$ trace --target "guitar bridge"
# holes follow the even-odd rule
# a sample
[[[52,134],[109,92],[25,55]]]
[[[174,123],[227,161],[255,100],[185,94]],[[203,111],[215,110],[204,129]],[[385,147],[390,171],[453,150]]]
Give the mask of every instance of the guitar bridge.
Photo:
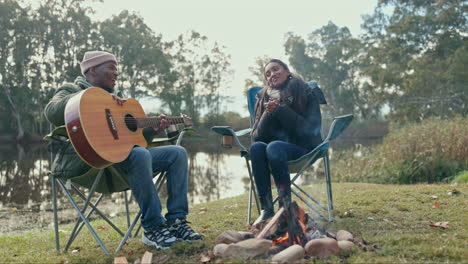
[[[115,140],[119,139],[118,133],[117,131],[113,117],[110,111],[110,109],[105,109],[106,118],[109,129]]]

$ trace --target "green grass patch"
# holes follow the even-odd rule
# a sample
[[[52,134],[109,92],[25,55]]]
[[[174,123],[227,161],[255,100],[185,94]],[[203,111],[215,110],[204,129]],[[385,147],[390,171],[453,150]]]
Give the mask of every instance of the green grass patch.
[[[463,171],[459,173],[452,181],[452,183],[468,183],[468,171]]]
[[[433,119],[398,127],[392,126],[388,135],[384,138],[383,143],[369,148],[361,147],[336,154],[333,158],[333,179],[337,181],[348,182],[393,183],[407,184],[412,183],[420,183],[449,182],[460,172],[468,169],[468,118],[455,118],[450,120],[441,120]]]
[[[374,251],[367,252],[359,250],[347,255],[323,260],[309,259],[308,263],[466,263],[468,238],[467,228],[468,224],[466,194],[468,190],[468,184],[459,184],[455,186],[447,184],[389,185],[349,183],[333,184],[335,211],[335,221],[325,225],[329,231],[348,230],[358,237],[377,244],[378,248]],[[204,241],[193,243],[180,243],[165,251],[158,251],[143,245],[139,238],[131,238],[123,250],[115,255],[106,256],[89,233],[83,232],[79,235],[68,252],[55,252],[53,229],[14,235],[1,235],[0,240],[0,258],[3,263],[111,263],[116,256],[124,256],[132,262],[141,257],[145,251],[151,251],[155,255],[169,254],[171,258],[168,263],[198,263],[201,253],[212,250],[215,238],[224,231],[229,230],[247,231],[246,218],[246,210],[247,194],[238,197],[197,205],[192,208],[189,217],[194,229],[203,233],[206,237]],[[121,237],[103,221],[97,220],[91,223],[110,249],[115,248]],[[71,225],[60,226],[61,244],[65,243],[65,237],[72,229]],[[430,227],[431,223],[449,221],[449,229]],[[119,226],[123,228],[126,221],[123,217],[115,218]],[[228,261],[239,263],[244,262],[237,259],[215,261],[215,263],[224,263]],[[433,208],[435,201],[440,205]],[[259,259],[254,261],[268,263]],[[97,229],[100,225],[106,228]]]

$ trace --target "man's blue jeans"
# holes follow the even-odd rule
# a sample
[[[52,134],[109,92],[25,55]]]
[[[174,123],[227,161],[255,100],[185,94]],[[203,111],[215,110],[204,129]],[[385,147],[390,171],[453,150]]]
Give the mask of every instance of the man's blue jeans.
[[[296,159],[302,156],[308,152],[308,150],[294,144],[282,141],[274,141],[267,144],[263,142],[256,142],[250,146],[250,156],[252,167],[252,169],[259,196],[266,196],[271,193],[270,171],[278,188],[279,189],[290,189],[291,185],[289,169],[287,163],[288,161]]]
[[[175,146],[163,146],[161,147],[148,149],[141,147],[134,147],[127,159],[116,165],[124,170],[128,176],[128,181],[133,194],[140,207],[142,214],[141,223],[146,232],[153,230],[162,224],[167,220],[173,220],[177,218],[185,219],[188,212],[188,202],[187,198],[188,182],[188,171],[187,152],[183,147]],[[167,191],[168,195],[167,204],[167,213],[164,218],[161,213],[162,209],[161,203],[157,191],[153,182],[153,173],[163,171],[167,171]]]

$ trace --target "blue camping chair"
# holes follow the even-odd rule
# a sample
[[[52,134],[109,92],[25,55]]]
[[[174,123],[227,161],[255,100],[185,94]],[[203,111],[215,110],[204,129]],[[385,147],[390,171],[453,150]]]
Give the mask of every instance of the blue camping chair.
[[[349,125],[353,118],[353,114],[335,117],[331,125],[327,136],[322,143],[308,153],[297,159],[288,162],[290,172],[292,176],[291,181],[292,193],[307,205],[306,206],[316,213],[325,220],[330,222],[333,221],[333,202],[330,173],[329,151],[330,142],[341,134],[344,129]],[[264,87],[252,87],[247,92],[247,100],[250,117],[250,128],[238,131],[235,131],[231,128],[227,126],[215,126],[210,129],[223,136],[232,136],[236,144],[241,148],[240,155],[245,159],[250,179],[247,220],[248,225],[251,221],[252,202],[254,198],[258,213],[260,214],[260,206],[255,186],[255,182],[252,174],[248,149],[240,142],[239,137],[250,134],[253,126],[254,118],[254,108],[256,101],[256,94]],[[312,165],[322,158],[324,162],[325,177],[327,193],[327,205],[323,204],[309,194],[302,188],[296,184],[296,180]],[[313,87],[317,85],[315,82],[308,83]],[[275,203],[279,198],[275,198]]]
[[[122,191],[124,196],[124,202],[126,214],[127,230],[125,233],[114,224],[98,207],[104,195],[111,194],[104,189],[105,181],[103,175],[106,173],[112,173],[112,181],[121,179],[125,176],[112,166],[102,169],[91,168],[87,173],[73,177],[68,179],[49,173],[51,183],[54,220],[55,242],[57,251],[61,250],[59,235],[59,229],[56,185],[58,185],[67,198],[78,215],[74,228],[70,235],[66,244],[63,248],[63,251],[67,251],[82,229],[85,226],[105,253],[109,255],[110,252],[90,223],[90,218],[93,213],[97,214],[104,220],[117,232],[122,236],[121,240],[114,253],[116,253],[121,250],[127,240],[131,237],[137,236],[141,228],[141,224],[135,229],[136,225],[140,219],[141,215],[141,211],[138,212],[132,221],[130,221],[129,199],[127,192],[128,188]],[[61,126],[56,128],[49,134],[44,137],[44,140],[61,144],[70,142],[68,136],[65,126]],[[148,147],[152,147],[167,143],[171,143],[176,141],[176,145],[180,145],[185,134],[192,131],[192,128],[185,128],[179,133],[173,133],[173,136],[168,138],[155,138]],[[155,188],[159,191],[166,179],[166,172],[162,171],[155,174],[153,178],[155,179]],[[87,195],[79,189],[79,186],[90,189]],[[80,207],[77,200],[79,197],[84,203]],[[91,201],[95,194],[99,194],[94,202]],[[54,160],[53,154],[51,152],[51,160]],[[72,189],[76,196],[72,196]]]

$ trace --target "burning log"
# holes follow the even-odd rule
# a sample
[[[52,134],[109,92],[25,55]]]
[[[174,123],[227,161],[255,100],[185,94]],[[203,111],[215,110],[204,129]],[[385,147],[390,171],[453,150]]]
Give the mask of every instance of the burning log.
[[[292,202],[286,211],[285,215],[288,219],[288,223],[287,228],[289,236],[288,241],[289,245],[298,244],[304,247],[307,242],[307,239],[305,235],[306,230],[304,225],[299,220],[304,221],[304,210],[299,211],[299,208],[296,202]]]
[[[296,202],[292,202],[285,210],[278,222],[276,232],[270,236],[274,243],[274,245],[285,244],[291,245],[296,244],[303,246],[307,243],[308,240],[306,236],[307,228],[306,229],[307,221],[305,212],[298,206]]]
[[[284,212],[285,211],[284,208],[280,208],[270,221],[257,236],[256,238],[264,238],[268,236],[268,234],[278,221],[281,216]]]

